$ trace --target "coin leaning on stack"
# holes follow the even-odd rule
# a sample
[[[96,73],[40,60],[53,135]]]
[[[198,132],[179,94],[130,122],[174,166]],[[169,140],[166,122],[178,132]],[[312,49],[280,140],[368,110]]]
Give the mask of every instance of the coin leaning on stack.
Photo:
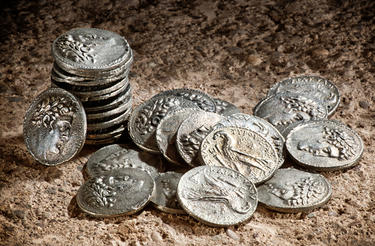
[[[104,30],[92,28],[77,28],[69,31],[61,35],[53,42],[52,49],[52,54],[55,61],[51,73],[51,82],[53,87],[58,87],[67,90],[78,98],[82,103],[86,113],[87,121],[87,128],[86,143],[91,144],[102,144],[114,142],[119,139],[126,127],[126,122],[131,112],[132,104],[132,89],[128,77],[129,72],[133,59],[133,53],[127,41],[121,36],[115,33]]]

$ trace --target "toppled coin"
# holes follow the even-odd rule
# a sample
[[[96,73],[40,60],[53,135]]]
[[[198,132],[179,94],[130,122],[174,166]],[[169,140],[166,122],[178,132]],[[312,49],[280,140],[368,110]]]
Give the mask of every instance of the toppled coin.
[[[276,94],[284,92],[293,92],[307,97],[311,97],[316,98],[324,104],[327,109],[328,115],[332,115],[338,106],[340,101],[340,97],[339,92],[336,86],[330,81],[324,78],[317,76],[300,76],[296,77],[288,78],[277,83],[270,89],[267,96],[269,97]]]
[[[86,121],[86,115],[82,105],[78,99],[70,93],[62,89],[56,88],[50,88],[39,95],[32,103],[28,109],[25,116],[23,127],[25,143],[29,152],[39,162],[45,165],[52,166],[65,162],[73,158],[82,148],[85,141],[87,128]]]
[[[200,166],[193,169],[184,174],[181,178],[177,188],[177,194],[180,204],[187,213],[196,219],[211,226],[218,226],[222,227],[234,225],[241,223],[249,219],[256,209],[258,201],[257,194],[257,190],[254,184],[243,175],[238,172],[228,168],[213,166]]]
[[[162,211],[169,213],[181,214],[185,214],[185,211],[181,207],[178,202],[176,192],[177,194],[177,187],[180,180],[183,174],[175,172],[167,172],[165,173],[160,173],[155,179],[155,195],[151,198],[151,202],[153,202],[156,208]]]
[[[76,198],[78,206],[85,212],[91,215],[99,217],[108,217],[120,215],[128,215],[136,213],[144,207],[149,201],[154,191],[154,179],[146,172],[137,168],[125,168],[121,169],[110,171],[99,176],[96,176],[88,180],[82,185],[78,191]]]
[[[360,136],[355,132],[344,124],[337,121],[323,120],[325,121],[313,121],[301,124],[292,130],[287,136],[286,147],[289,153],[297,163],[303,166],[319,170],[336,170],[350,167],[356,164],[362,155],[364,147]]]
[[[215,102],[216,112],[218,114],[226,116],[238,113],[240,113],[240,110],[234,105],[228,102],[218,98],[213,98],[214,102]]]
[[[230,168],[239,172],[245,176],[251,181],[256,184],[263,182],[271,177],[274,172],[279,166],[279,162],[278,155],[273,145],[264,138],[260,134],[246,128],[234,127],[223,127],[210,132],[202,142],[200,149],[200,157],[203,164],[211,166],[220,166]]]
[[[272,178],[260,186],[258,188],[258,194],[259,202],[266,206],[269,209],[281,212],[294,213],[307,211],[321,206],[328,202],[332,193],[331,184],[321,175],[302,171],[292,168],[287,168],[285,169],[278,169]]]
[[[138,151],[130,148],[124,145],[113,144],[113,145],[106,146],[100,149],[91,155],[88,160],[86,166],[87,173],[90,177],[102,175],[104,173],[109,171],[116,170],[124,168],[138,168],[147,172],[151,177],[156,178],[158,175],[158,169],[161,168],[161,161],[159,157],[153,154],[143,151]]]
[[[223,116],[218,114],[204,111],[197,111],[192,114],[186,120],[182,122],[178,130],[176,140],[176,144],[178,151],[180,155],[188,165],[192,166],[196,166],[201,165],[197,159],[201,143],[203,140],[212,129],[215,124],[224,118]]]

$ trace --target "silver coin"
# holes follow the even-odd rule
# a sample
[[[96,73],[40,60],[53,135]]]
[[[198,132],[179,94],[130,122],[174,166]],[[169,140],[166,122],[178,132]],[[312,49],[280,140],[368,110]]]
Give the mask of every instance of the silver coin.
[[[148,153],[144,151],[139,151],[132,149],[125,145],[112,144],[112,145],[106,146],[100,149],[91,155],[88,160],[86,166],[87,174],[91,177],[101,175],[105,172],[125,168],[138,168],[145,171],[149,173],[151,177],[155,178],[159,175],[157,167],[160,167],[160,158],[153,154]]]
[[[190,215],[203,223],[213,226],[218,226],[222,227],[234,225],[241,223],[249,219],[256,209],[258,201],[257,189],[252,182],[238,172],[228,168],[212,166],[200,166],[193,169],[184,174],[181,178],[177,188],[177,194],[179,202],[185,211]]]
[[[109,132],[101,133],[99,133],[87,132],[86,140],[101,140],[110,138],[115,137],[116,137],[123,134],[127,126],[121,125],[119,127]]]
[[[82,101],[80,102],[85,102],[89,101],[91,102],[109,99],[109,98],[113,98],[119,95],[123,92],[127,90],[128,90],[129,86],[128,78],[125,78],[123,82],[119,84],[119,88],[116,88],[116,90],[105,93],[104,89],[102,92],[105,94],[87,93],[77,93],[71,92],[74,94]]]
[[[321,102],[314,98],[307,97],[293,93],[280,93],[273,96],[266,98],[256,105],[254,109],[254,115],[265,119],[277,128],[281,132],[289,125],[293,123],[298,122],[312,120],[319,120],[327,118],[327,109]]]
[[[157,127],[156,134],[156,139],[157,145],[159,149],[162,154],[167,160],[171,162],[179,165],[184,164],[184,161],[179,154],[177,150],[176,143],[177,133],[178,129],[183,121],[188,118],[195,112],[197,111],[197,108],[184,108],[169,113],[161,120]]]
[[[279,161],[278,168],[281,167],[284,162],[284,145],[285,141],[284,138],[276,128],[271,124],[265,120],[256,116],[238,113],[226,117],[222,120],[217,123],[214,127],[214,129],[217,129],[225,127],[239,127],[248,129],[254,131],[264,137],[268,142],[273,144],[273,146],[277,152]]]
[[[154,192],[154,181],[148,173],[142,170],[135,168],[125,168],[122,169],[111,171],[99,176],[96,176],[90,179],[83,184],[78,191],[76,198],[78,206],[85,212],[91,215],[99,217],[108,217],[122,215],[128,215],[133,214],[139,211],[148,203]]]
[[[129,59],[131,50],[126,40],[118,34],[109,31],[93,28],[75,28],[60,36],[53,42],[52,49],[52,53],[56,62],[65,70],[96,71],[94,72],[111,70],[119,66]]]
[[[318,99],[320,101],[325,105],[327,109],[328,115],[332,115],[338,106],[340,101],[340,95],[338,90],[336,86],[330,81],[324,78],[317,76],[299,76],[297,77],[288,78],[275,84],[269,91],[267,96],[269,97],[276,94],[284,92],[292,92],[309,97],[313,97]]]
[[[331,184],[321,175],[302,171],[292,168],[287,168],[285,169],[278,169],[272,178],[260,186],[258,188],[258,194],[259,202],[268,208],[275,211],[291,213],[302,212],[308,211],[321,206],[328,202],[332,193]]]
[[[241,111],[234,105],[228,102],[218,98],[213,98],[215,105],[216,109],[216,113],[222,115],[227,116],[238,113],[241,113]]]
[[[286,148],[293,159],[299,164],[306,167],[321,170],[336,170],[351,167],[356,164],[362,155],[364,147],[360,136],[355,132],[344,124],[337,121],[323,120],[325,121],[313,121],[301,124],[295,128],[288,134],[286,142]]]
[[[127,121],[129,117],[131,112],[131,108],[128,109],[128,110],[124,112],[109,118],[110,119],[104,118],[100,120],[96,119],[95,120],[87,121],[87,130],[90,131],[94,131],[111,127]]]
[[[188,108],[197,107],[194,103],[185,99],[181,97],[169,96],[162,96],[160,97],[154,97],[137,107],[133,112],[130,117],[128,125],[129,134],[135,144],[144,150],[156,153],[160,153],[156,142],[156,129],[160,121],[166,116],[168,112],[182,108]]]
[[[85,141],[87,128],[85,112],[81,103],[74,95],[62,89],[56,88],[50,88],[40,94],[32,103],[28,109],[25,116],[23,126],[24,139],[28,150],[35,159],[44,165],[53,166],[67,161],[73,158],[82,148]]]
[[[183,174],[175,172],[167,172],[165,173],[160,173],[155,179],[155,195],[151,198],[151,202],[153,202],[154,206],[160,210],[168,213],[181,214],[185,214],[185,211],[181,207],[178,202],[176,192],[177,194],[177,187],[180,180]]]
[[[211,166],[221,166],[233,169],[239,172],[245,176],[251,181],[256,184],[263,182],[271,177],[274,172],[279,166],[279,161],[277,153],[272,144],[259,134],[249,129],[237,127],[224,127],[211,131],[202,142],[200,150],[200,157],[203,164]]]
[[[180,155],[188,165],[192,166],[196,166],[201,165],[197,159],[201,143],[203,140],[212,129],[213,126],[225,117],[216,113],[199,110],[194,113],[191,116],[181,123],[177,133],[176,142],[177,149]]]
[[[129,110],[132,106],[132,100],[117,106],[117,108],[116,108],[102,112],[95,113],[91,112],[87,112],[87,119],[89,120],[96,119],[100,119],[100,118],[112,116],[123,112]]]
[[[181,89],[176,89],[164,91],[154,96],[154,97],[167,96],[174,96],[181,97],[185,98],[185,99],[195,103],[198,107],[205,111],[210,112],[215,112],[216,108],[214,100],[208,95],[200,91],[191,89],[183,88],[179,88]]]

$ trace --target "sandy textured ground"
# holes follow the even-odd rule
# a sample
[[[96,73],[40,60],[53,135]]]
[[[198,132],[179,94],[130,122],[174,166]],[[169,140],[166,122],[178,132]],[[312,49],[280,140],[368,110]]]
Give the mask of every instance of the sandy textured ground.
[[[375,90],[375,4],[370,1],[321,0],[287,1],[192,1],[188,0],[176,1],[131,0],[127,1],[42,0],[16,2],[3,8],[0,17],[0,96],[0,245],[371,245],[375,245],[375,169],[374,162]],[[34,162],[25,147],[22,135],[22,121],[26,110],[34,97],[49,86],[49,75],[53,62],[50,52],[51,43],[59,35],[74,27],[96,27],[114,31],[126,37],[134,50],[135,60],[130,77],[134,90],[134,101],[136,105],[162,90],[183,87],[198,89],[234,103],[245,113],[251,113],[254,106],[265,94],[272,84],[286,77],[298,74],[317,74],[332,80],[343,94],[341,104],[333,117],[346,123],[361,135],[365,144],[365,151],[359,164],[350,170],[321,173],[333,184],[333,195],[328,204],[309,213],[287,214],[271,212],[260,206],[249,223],[225,229],[207,227],[187,216],[169,215],[148,207],[139,214],[111,219],[93,219],[80,212],[73,198],[83,181],[82,169],[88,157],[96,148],[87,146],[74,160],[56,167],[45,167]]]

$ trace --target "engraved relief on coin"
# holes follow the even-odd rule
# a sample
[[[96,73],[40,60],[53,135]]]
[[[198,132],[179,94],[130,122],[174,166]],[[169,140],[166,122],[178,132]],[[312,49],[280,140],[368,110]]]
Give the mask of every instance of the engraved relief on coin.
[[[195,108],[186,108],[174,111],[173,111],[164,117],[160,122],[157,127],[156,134],[156,139],[158,147],[163,156],[169,161],[173,163],[181,165],[184,164],[184,161],[179,154],[177,150],[176,143],[177,132],[182,122],[195,112],[198,110]]]
[[[254,131],[259,134],[263,137],[270,143],[272,143],[277,152],[279,160],[278,168],[281,167],[284,162],[284,145],[285,141],[283,137],[274,126],[265,120],[256,116],[238,113],[226,117],[215,125],[214,129],[226,127],[239,127],[248,129]]]
[[[113,144],[113,145],[106,146],[100,149],[91,155],[88,160],[86,166],[87,173],[90,177],[102,175],[103,173],[114,170],[125,168],[138,168],[147,172],[151,177],[155,178],[158,176],[158,172],[157,168],[160,168],[161,162],[159,156],[143,151],[139,151],[131,149],[124,145]]]
[[[200,150],[200,157],[205,165],[214,166],[220,166],[230,168],[239,172],[245,176],[256,185],[270,178],[279,165],[279,161],[277,153],[274,147],[263,137],[259,134],[249,129],[236,127],[226,127],[211,131],[203,141]]]
[[[178,202],[176,192],[177,194],[177,187],[180,180],[183,174],[175,172],[167,172],[165,173],[160,173],[155,179],[155,195],[151,198],[151,202],[153,202],[156,208],[162,211],[169,213],[181,214],[185,214],[185,211],[181,207]]]
[[[241,223],[249,219],[256,209],[258,200],[257,195],[257,191],[255,185],[243,175],[238,172],[228,168],[213,166],[201,166],[192,169],[183,175],[178,185],[177,192],[178,200],[185,211],[190,215],[203,223],[213,226],[229,226]]]
[[[145,150],[151,152],[160,153],[156,143],[156,134],[155,136],[156,129],[160,121],[166,116],[168,112],[182,108],[193,108],[197,106],[194,103],[185,99],[181,97],[169,96],[164,96],[160,97],[154,97],[140,105],[134,110],[129,119],[128,128],[130,136],[136,145]]]
[[[146,172],[136,168],[123,168],[125,169],[114,170],[99,176],[96,176],[90,179],[83,184],[78,191],[76,198],[78,206],[85,212],[91,215],[101,217],[107,217],[126,214],[127,215],[133,214],[142,209],[149,201],[154,191],[154,181],[150,175]]]
[[[218,98],[213,98],[213,99],[215,103],[216,109],[216,113],[222,115],[227,116],[238,113],[241,113],[239,109],[234,105],[228,102]]]
[[[267,96],[269,97],[276,94],[284,92],[292,92],[303,95],[308,97],[312,97],[316,98],[322,102],[327,108],[328,115],[332,115],[334,111],[335,111],[339,104],[340,98],[339,92],[336,86],[330,81],[324,78],[317,76],[300,76],[296,77],[288,78],[275,84],[269,91]]]
[[[39,95],[32,103],[26,113],[23,126],[25,142],[28,149],[32,156],[38,161],[43,164],[51,166],[59,164],[67,161],[74,157],[82,148],[85,141],[87,128],[86,121],[86,115],[82,105],[76,97],[70,93],[62,89],[56,88],[50,88]]]
[[[298,126],[289,133],[286,143],[286,147],[289,153],[296,162],[301,165],[310,168],[321,170],[334,170],[351,167],[356,164],[362,155],[363,151],[363,142],[358,134],[344,124],[337,121],[323,120],[325,121],[313,121],[302,124]]]
[[[272,178],[257,188],[258,190],[259,202],[266,206],[268,208],[276,211],[293,213],[307,211],[321,206],[328,202],[332,193],[331,184],[321,175],[302,171],[292,168],[288,168],[284,169],[278,169]]]
[[[327,119],[327,110],[325,106],[323,106],[321,102],[313,98],[309,98],[304,96],[293,93],[280,93],[273,96],[267,98],[258,103],[254,109],[254,115],[265,119],[277,128],[281,132],[290,124],[297,122],[303,121],[314,120]]]
[[[176,140],[176,145],[179,153],[186,163],[192,166],[197,166],[201,164],[197,160],[198,154],[201,143],[210,131],[215,124],[224,118],[223,116],[218,114],[204,111],[196,111],[196,112],[189,117],[189,118],[182,122],[178,130]]]

